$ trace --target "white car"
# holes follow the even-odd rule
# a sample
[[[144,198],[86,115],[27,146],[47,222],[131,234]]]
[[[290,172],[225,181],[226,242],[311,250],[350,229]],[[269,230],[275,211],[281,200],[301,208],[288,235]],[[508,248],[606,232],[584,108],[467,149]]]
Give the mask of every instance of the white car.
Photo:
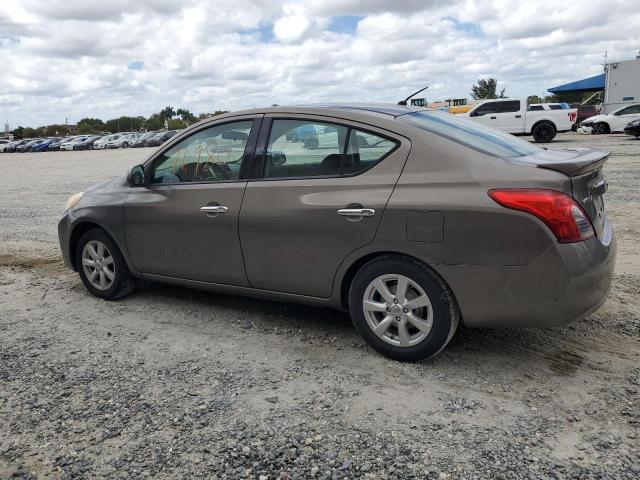
[[[137,135],[133,133],[125,133],[127,134],[122,134],[115,138],[106,141],[106,148],[128,148],[132,142],[133,142],[137,139]]]
[[[72,151],[74,150],[74,146],[89,137],[87,136],[78,136],[80,137],[75,137],[59,145],[59,150],[63,150]]]
[[[640,104],[634,104],[622,107],[610,113],[597,115],[586,119],[580,125],[580,129],[583,133],[590,134],[602,134],[616,132],[623,132],[625,126],[632,121],[640,118]]]
[[[4,152],[8,144],[13,142],[12,141],[7,139],[0,139],[0,152]]]
[[[122,135],[120,134],[115,134],[111,135],[105,136],[96,141],[93,145],[94,149],[103,149],[107,148],[107,143],[116,139],[120,137]]]
[[[516,135],[533,135],[536,142],[546,143],[552,141],[558,132],[564,132],[569,131],[577,116],[577,109],[544,109],[540,111],[529,111],[525,99],[501,99],[480,100],[471,110],[461,115],[467,116],[474,121]]]

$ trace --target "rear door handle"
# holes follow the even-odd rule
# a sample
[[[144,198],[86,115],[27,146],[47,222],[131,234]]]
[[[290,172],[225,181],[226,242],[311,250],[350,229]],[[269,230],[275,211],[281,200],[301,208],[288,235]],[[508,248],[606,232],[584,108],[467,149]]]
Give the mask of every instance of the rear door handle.
[[[357,221],[362,220],[363,217],[370,217],[375,215],[375,210],[368,208],[344,208],[337,211],[338,215],[344,216],[350,221]]]
[[[224,206],[216,205],[211,205],[209,206],[204,206],[200,208],[201,213],[202,213],[208,216],[215,216],[219,214],[226,213],[228,212],[228,207]]]
[[[515,118],[520,118],[523,116],[519,115],[515,115]]]
[[[495,119],[498,117],[492,116],[491,115],[490,119]]]

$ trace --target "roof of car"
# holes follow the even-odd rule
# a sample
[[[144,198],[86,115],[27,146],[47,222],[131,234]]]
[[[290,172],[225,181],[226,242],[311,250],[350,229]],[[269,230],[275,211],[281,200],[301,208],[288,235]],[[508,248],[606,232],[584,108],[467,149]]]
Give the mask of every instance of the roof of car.
[[[321,110],[328,111],[355,111],[366,112],[393,117],[396,117],[417,111],[428,110],[423,107],[418,107],[407,105],[376,103],[350,103],[335,103],[309,104],[285,106],[276,105],[264,108],[258,108],[236,112],[230,112],[224,115],[236,115],[248,113],[299,113],[317,111]]]

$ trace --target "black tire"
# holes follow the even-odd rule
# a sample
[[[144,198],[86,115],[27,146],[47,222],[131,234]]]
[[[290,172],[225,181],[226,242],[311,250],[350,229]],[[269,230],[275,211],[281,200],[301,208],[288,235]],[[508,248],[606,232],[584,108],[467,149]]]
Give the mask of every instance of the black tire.
[[[387,255],[373,259],[364,265],[356,274],[351,284],[349,292],[349,308],[351,317],[357,331],[372,348],[385,356],[399,361],[412,362],[433,357],[442,351],[453,337],[457,329],[459,321],[459,311],[455,297],[444,281],[433,271],[427,266],[416,260],[394,255]],[[407,277],[420,286],[428,296],[431,303],[433,315],[431,329],[423,340],[416,344],[408,347],[395,346],[383,340],[375,334],[366,319],[363,306],[366,292],[371,282],[381,276],[394,274]]]
[[[99,228],[95,228],[83,233],[78,242],[75,254],[77,269],[82,282],[87,290],[95,296],[107,300],[113,300],[121,298],[132,292],[135,288],[135,283],[132,277],[125,261],[117,245],[105,231]],[[83,267],[82,259],[82,255],[85,245],[92,241],[98,241],[105,245],[113,260],[113,264],[114,278],[111,285],[108,289],[102,290],[94,287],[89,280]]]
[[[124,142],[122,146],[124,148],[128,148],[129,146],[128,142]]]
[[[597,122],[599,123],[594,124],[592,128],[592,134],[597,135],[610,133],[610,128],[608,124],[604,122]]]
[[[543,121],[537,124],[533,127],[532,133],[534,140],[538,143],[547,143],[551,142],[556,135],[556,130],[554,125],[550,122]]]

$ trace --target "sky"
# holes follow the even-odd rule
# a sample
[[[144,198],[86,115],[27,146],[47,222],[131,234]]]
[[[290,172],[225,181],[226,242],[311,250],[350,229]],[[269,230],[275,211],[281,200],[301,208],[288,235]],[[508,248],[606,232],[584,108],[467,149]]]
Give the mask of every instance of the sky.
[[[289,104],[352,101],[397,102],[427,84],[427,101],[469,97],[470,88],[478,78],[495,77],[510,97],[545,94],[547,88],[601,73],[605,50],[610,60],[634,59],[640,49],[640,8],[630,8],[637,0],[607,0],[605,8],[600,0],[563,1],[457,0],[292,0],[281,2],[274,0],[1,0],[0,5],[0,122],[8,121],[12,128],[78,121],[84,117],[113,118],[123,115],[150,115],[167,105],[188,109],[195,113]]]

